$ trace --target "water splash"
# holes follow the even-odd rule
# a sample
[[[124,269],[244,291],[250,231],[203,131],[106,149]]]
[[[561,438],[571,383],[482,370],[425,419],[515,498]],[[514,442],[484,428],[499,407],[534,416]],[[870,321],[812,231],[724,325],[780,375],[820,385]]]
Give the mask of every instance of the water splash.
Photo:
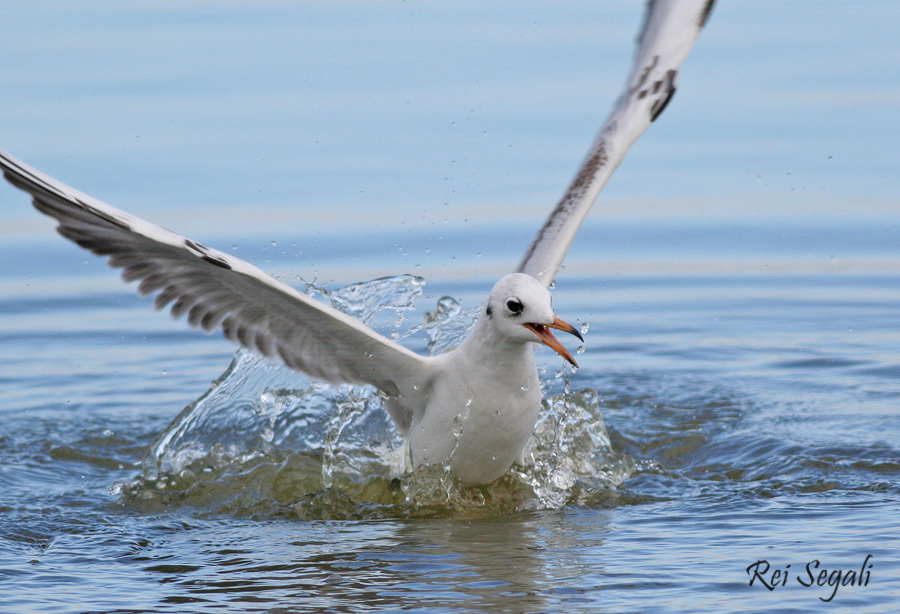
[[[532,487],[536,496],[532,507],[557,508],[569,503],[588,504],[603,498],[623,482],[634,470],[632,460],[615,454],[601,414],[599,396],[596,390],[586,388],[574,393],[568,391],[545,398],[538,423],[536,424],[530,450],[532,464],[522,469],[520,474]]]
[[[312,518],[497,514],[522,509],[557,508],[571,502],[587,504],[615,488],[634,468],[614,453],[600,413],[600,402],[596,391],[586,389],[572,394],[564,370],[556,378],[565,378],[565,390],[546,399],[530,445],[528,467],[517,467],[489,487],[463,488],[450,472],[449,462],[403,474],[406,449],[383,408],[379,394],[370,386],[336,386],[318,382],[245,350],[238,350],[231,365],[203,396],[186,408],[156,440],[143,461],[143,477],[115,488],[131,503],[142,506],[193,505],[212,512],[247,513]],[[426,313],[421,324],[410,324],[408,315],[422,293],[423,279],[409,275],[360,283],[332,292],[306,284],[307,291],[320,294],[336,308],[399,339],[420,337],[431,355],[455,347],[473,327],[480,309],[465,309],[452,297],[440,298],[434,311]],[[551,378],[541,386],[551,390],[558,385]]]
[[[304,375],[244,349],[239,349],[229,367],[204,395],[185,409],[155,441],[143,462],[144,478],[148,480],[163,480],[204,459],[215,449],[241,463],[260,455],[285,454],[298,451],[320,457],[326,452],[330,463],[343,454],[337,441],[371,444],[374,440],[380,444],[376,449],[398,445],[399,437],[394,433],[376,390],[369,386],[336,386],[312,380]],[[386,311],[393,315],[392,326],[399,326],[406,311],[413,309],[425,282],[420,278],[407,275],[358,284],[333,292],[316,289],[336,307],[370,325]],[[333,469],[326,466],[323,475],[330,479]]]

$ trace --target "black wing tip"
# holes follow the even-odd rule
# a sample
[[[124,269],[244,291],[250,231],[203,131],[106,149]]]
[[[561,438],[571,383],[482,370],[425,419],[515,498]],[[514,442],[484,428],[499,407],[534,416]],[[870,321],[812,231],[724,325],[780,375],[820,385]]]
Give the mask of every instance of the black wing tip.
[[[666,97],[655,103],[651,109],[651,114],[650,121],[653,122],[659,117],[668,105],[673,97],[676,90],[677,89],[673,87],[668,93]]]
[[[700,16],[698,23],[698,27],[702,29],[706,24],[712,11],[713,7],[715,3],[715,0],[708,0]]]
[[[24,163],[0,150],[0,168],[2,168],[4,178],[13,186],[37,197],[36,192],[57,197],[66,198],[55,187],[48,183],[33,169],[29,167]]]
[[[189,239],[184,239],[184,244],[188,251],[206,262],[226,270],[232,270],[233,268],[227,261],[210,248],[203,244]]]
[[[654,102],[650,109],[650,121],[653,122],[661,115],[672,99],[677,89],[676,82],[678,71],[674,69],[669,69],[666,74],[665,78],[661,84],[663,88],[662,97]],[[657,82],[658,86],[661,83]]]

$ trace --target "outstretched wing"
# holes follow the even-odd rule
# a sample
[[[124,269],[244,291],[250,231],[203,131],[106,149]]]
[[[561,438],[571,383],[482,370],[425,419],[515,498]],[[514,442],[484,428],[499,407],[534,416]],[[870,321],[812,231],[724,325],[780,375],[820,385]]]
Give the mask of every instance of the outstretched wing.
[[[693,46],[712,9],[713,0],[649,0],[643,27],[638,38],[636,57],[625,90],[601,129],[568,189],[545,222],[516,270],[531,275],[549,287],[569,248],[579,227],[599,193],[632,144],[662,112],[673,96],[676,88],[679,67]]]
[[[186,314],[189,324],[210,331],[220,327],[228,338],[268,356],[279,356],[289,367],[331,382],[367,383],[394,397],[410,396],[426,374],[428,360],[378,334],[356,320],[293,289],[246,262],[198,243],[114,208],[73,189],[0,151],[0,165],[7,180],[32,195],[35,208],[58,220],[58,233],[96,254],[109,257],[109,265],[122,268],[125,281],[139,281],[138,291],[142,296],[158,291],[153,304],[159,310],[171,304],[171,313],[175,318]]]

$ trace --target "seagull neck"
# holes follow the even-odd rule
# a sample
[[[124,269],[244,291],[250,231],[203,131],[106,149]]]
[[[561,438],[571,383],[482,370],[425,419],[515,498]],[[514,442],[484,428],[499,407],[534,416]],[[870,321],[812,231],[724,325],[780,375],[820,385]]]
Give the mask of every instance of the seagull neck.
[[[527,361],[532,354],[528,343],[513,339],[499,333],[490,323],[489,318],[482,316],[470,334],[459,347],[471,361],[477,364],[488,365],[495,365],[523,359]]]

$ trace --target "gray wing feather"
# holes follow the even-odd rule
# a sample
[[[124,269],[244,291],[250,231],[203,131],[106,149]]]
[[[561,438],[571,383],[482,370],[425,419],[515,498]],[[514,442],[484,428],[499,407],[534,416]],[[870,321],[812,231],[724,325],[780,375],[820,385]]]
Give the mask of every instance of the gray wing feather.
[[[565,257],[579,227],[601,190],[632,144],[659,116],[670,101],[676,89],[679,68],[693,46],[711,11],[713,0],[649,0],[643,26],[638,38],[636,55],[626,88],[604,124],[569,187],[546,221],[523,258],[517,270],[531,275],[549,287]]]
[[[9,182],[31,194],[35,208],[57,220],[60,234],[98,255],[109,257],[109,265],[121,268],[125,281],[139,281],[138,292],[142,295],[157,292],[153,305],[158,309],[169,306],[174,317],[186,316],[190,325],[210,331],[220,327],[228,338],[268,356],[278,357],[289,367],[327,381],[370,384],[406,405],[427,374],[429,360],[383,337],[356,320],[293,289],[246,262],[111,207],[44,174],[0,151],[0,167]]]

